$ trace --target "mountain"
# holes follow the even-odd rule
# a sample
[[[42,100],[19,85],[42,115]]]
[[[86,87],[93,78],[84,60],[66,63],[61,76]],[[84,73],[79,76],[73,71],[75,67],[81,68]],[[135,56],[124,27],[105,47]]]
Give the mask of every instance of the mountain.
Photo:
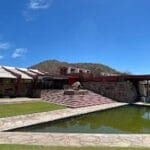
[[[52,74],[60,74],[60,68],[66,66],[66,67],[69,66],[75,66],[81,68],[87,69],[92,71],[92,72],[95,77],[100,75],[102,73],[100,72],[109,73],[120,73],[120,72],[106,65],[93,63],[73,63],[61,62],[57,60],[47,60],[45,61],[44,61],[29,67],[30,68],[35,69],[39,69],[41,71],[48,72]]]

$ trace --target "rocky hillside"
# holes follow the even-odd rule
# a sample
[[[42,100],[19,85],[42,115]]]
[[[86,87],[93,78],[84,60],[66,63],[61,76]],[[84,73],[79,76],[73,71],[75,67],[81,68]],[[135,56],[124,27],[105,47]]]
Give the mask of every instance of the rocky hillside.
[[[41,70],[39,71],[44,71],[54,74],[60,74],[60,68],[66,66],[78,66],[78,67],[87,69],[91,70],[94,76],[99,76],[101,72],[110,73],[119,73],[119,71],[117,71],[114,69],[108,66],[102,64],[88,63],[72,63],[62,62],[55,60],[48,60],[44,61],[38,64],[36,64],[28,68],[37,69]]]

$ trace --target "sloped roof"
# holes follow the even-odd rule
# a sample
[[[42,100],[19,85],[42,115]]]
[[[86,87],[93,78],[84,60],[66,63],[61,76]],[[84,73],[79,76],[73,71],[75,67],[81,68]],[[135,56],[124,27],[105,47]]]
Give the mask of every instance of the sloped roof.
[[[39,75],[38,74],[31,71],[25,68],[18,68],[18,70],[25,72],[28,74],[29,74],[33,76]]]
[[[31,71],[38,74],[43,75],[44,75],[44,73],[36,69],[28,69]]]
[[[17,77],[12,74],[4,69],[3,70],[2,66],[0,66],[0,78],[7,78],[16,79]]]
[[[17,74],[21,75],[21,78],[24,79],[32,80],[33,78],[30,76],[18,70],[16,69],[18,68],[5,66],[4,67],[12,72],[16,73]]]
[[[7,66],[0,66],[0,78],[16,78],[21,77],[21,79],[25,79],[30,80],[34,79],[34,77],[38,77],[46,75],[46,73],[40,72],[41,71],[35,69],[19,68]]]

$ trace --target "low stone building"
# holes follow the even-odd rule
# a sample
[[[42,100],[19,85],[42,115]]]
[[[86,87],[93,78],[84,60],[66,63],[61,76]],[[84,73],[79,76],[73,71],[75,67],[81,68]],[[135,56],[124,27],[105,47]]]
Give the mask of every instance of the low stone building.
[[[0,68],[0,97],[9,96],[9,97],[13,97],[15,95],[15,91],[16,87],[17,77],[4,69],[1,65]]]
[[[65,85],[68,85],[69,81],[68,77],[66,77],[58,75],[46,75],[39,78],[40,79],[40,83],[39,83],[41,88],[44,89],[64,89]]]
[[[32,86],[34,79],[32,76],[27,74],[27,72],[24,72],[19,69],[21,68],[19,68],[4,66],[3,68],[7,71],[15,75],[16,75],[17,79],[16,85],[15,88],[16,86],[15,96],[31,96],[31,92]]]
[[[92,72],[90,70],[82,68],[71,66],[69,67],[63,67],[60,69],[60,73],[64,75],[65,75],[69,74],[67,75],[72,74],[83,74],[81,73],[85,74],[89,74]]]
[[[40,93],[42,89],[62,89],[66,83],[67,85],[68,83],[68,78],[60,75],[53,75],[46,73],[40,71],[35,69],[18,68],[7,66],[0,66],[0,97],[40,97]]]
[[[37,70],[22,68],[18,68],[6,66],[0,66],[0,96],[3,97],[19,97],[17,96],[26,97],[26,96],[30,97],[34,96],[34,94],[37,88],[36,85],[38,83],[39,79],[37,79],[41,76],[44,76],[45,74]]]

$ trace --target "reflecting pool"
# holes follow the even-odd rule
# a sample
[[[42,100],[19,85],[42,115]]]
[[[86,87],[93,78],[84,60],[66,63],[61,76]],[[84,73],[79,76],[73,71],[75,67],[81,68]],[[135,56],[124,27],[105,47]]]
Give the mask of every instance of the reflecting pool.
[[[41,124],[27,127],[14,130],[14,131],[37,132],[52,132],[73,133],[150,133],[150,107],[131,105],[127,105],[129,106],[125,106],[121,107],[93,113],[88,114],[66,119]]]

